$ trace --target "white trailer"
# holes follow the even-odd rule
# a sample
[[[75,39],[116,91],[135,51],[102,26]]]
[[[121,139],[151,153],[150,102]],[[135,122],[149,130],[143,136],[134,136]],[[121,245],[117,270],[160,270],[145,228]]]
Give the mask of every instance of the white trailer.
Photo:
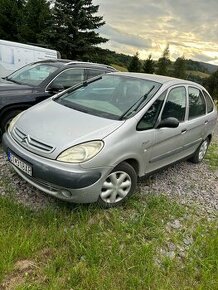
[[[4,77],[8,75],[14,71],[27,64],[33,62],[46,59],[55,59],[60,58],[59,56],[59,52],[55,50],[45,48],[32,45],[29,45],[15,42],[3,40],[0,40],[0,77]]]

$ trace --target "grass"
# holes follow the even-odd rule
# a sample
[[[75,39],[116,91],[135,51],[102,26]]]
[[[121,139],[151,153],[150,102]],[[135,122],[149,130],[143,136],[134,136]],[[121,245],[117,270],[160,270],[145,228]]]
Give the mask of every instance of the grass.
[[[218,289],[218,233],[216,220],[210,220],[198,213],[197,209],[178,204],[163,196],[156,196],[151,194],[144,195],[135,195],[122,207],[109,210],[103,210],[93,205],[71,205],[61,202],[42,210],[35,211],[18,204],[9,197],[0,197],[0,289],[32,290],[57,289],[91,290],[102,289],[112,290],[141,289],[159,289],[164,290],[179,289]],[[213,169],[218,169],[218,161],[217,144],[213,143],[209,148],[207,155],[207,161]],[[0,179],[0,186],[6,190],[8,194],[13,190],[7,177]],[[176,220],[180,220],[180,226],[177,230],[168,226]],[[188,238],[193,241],[187,246],[184,242]],[[168,255],[172,251],[169,246],[173,244],[173,256]]]
[[[129,201],[124,207],[110,210],[102,210],[94,206],[71,206],[61,203],[57,209],[51,208],[37,212],[23,207],[6,198],[0,198],[0,282],[8,284],[17,281],[15,289],[164,289],[216,289],[217,275],[216,271],[218,252],[218,236],[214,228],[215,224],[202,219],[201,221],[187,220],[179,230],[167,232],[165,227],[171,220],[182,219],[186,212],[186,208],[170,201],[166,197],[148,195],[147,197],[136,197]],[[167,242],[171,241],[182,245],[184,237],[191,234],[194,238],[194,243],[187,253],[187,257],[183,262],[177,257],[172,260],[160,255],[160,249],[167,247]],[[31,261],[33,267],[24,271],[16,270],[16,262],[26,260]],[[196,227],[190,232],[190,223],[196,223]]]
[[[207,163],[209,164],[211,169],[214,170],[218,170],[218,143],[215,143],[215,142],[211,144],[210,145],[208,149],[208,150],[205,160],[206,158]]]
[[[124,72],[128,72],[128,69],[127,68],[116,64],[112,64],[111,66],[112,66],[119,71]]]

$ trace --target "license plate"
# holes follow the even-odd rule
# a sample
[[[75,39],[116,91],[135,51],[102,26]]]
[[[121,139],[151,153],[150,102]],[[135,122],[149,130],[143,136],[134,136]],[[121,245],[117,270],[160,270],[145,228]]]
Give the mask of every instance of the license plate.
[[[22,171],[31,176],[32,176],[32,166],[31,166],[24,161],[19,158],[20,157],[15,156],[12,152],[8,152],[8,159],[11,163]]]

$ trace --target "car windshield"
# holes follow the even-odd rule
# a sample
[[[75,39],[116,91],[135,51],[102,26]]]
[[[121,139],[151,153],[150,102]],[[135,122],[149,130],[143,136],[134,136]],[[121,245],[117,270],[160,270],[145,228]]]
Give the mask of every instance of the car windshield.
[[[134,115],[157,91],[162,84],[149,80],[132,77],[109,74],[97,78],[96,80],[92,80],[84,83],[77,88],[68,91],[54,100],[59,103],[65,106],[91,114],[107,118],[115,119],[119,120],[120,119],[128,118]]]
[[[20,84],[24,84],[36,86],[41,84],[48,76],[58,69],[58,67],[53,64],[37,63],[39,64],[31,64],[27,65],[16,71],[7,77],[6,78],[7,80]]]

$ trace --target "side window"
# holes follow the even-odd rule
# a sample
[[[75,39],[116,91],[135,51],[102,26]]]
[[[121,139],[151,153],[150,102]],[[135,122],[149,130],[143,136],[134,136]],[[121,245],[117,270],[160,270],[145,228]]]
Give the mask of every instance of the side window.
[[[203,91],[203,93],[205,97],[207,108],[207,113],[209,113],[213,111],[214,107],[213,103],[210,97],[206,91]]]
[[[162,114],[161,119],[163,120],[169,117],[173,117],[178,119],[180,122],[184,121],[185,117],[186,109],[186,91],[185,87],[178,87],[171,89],[171,90],[168,95],[167,98]]]
[[[91,78],[105,73],[103,70],[95,69],[87,69],[87,79],[90,79]]]
[[[189,94],[189,119],[191,119],[204,115],[206,112],[206,106],[204,98],[200,90],[196,88],[191,87],[190,86],[188,90]]]
[[[84,81],[84,69],[66,69],[66,70],[60,73],[54,80],[51,85],[52,86],[58,86],[62,85],[64,89],[68,88],[80,82]]]
[[[162,107],[164,100],[166,96],[166,92],[165,92],[161,94],[161,95],[151,106],[146,112],[142,118],[139,122],[137,126],[137,129],[138,131],[151,129],[154,128],[156,122]]]

